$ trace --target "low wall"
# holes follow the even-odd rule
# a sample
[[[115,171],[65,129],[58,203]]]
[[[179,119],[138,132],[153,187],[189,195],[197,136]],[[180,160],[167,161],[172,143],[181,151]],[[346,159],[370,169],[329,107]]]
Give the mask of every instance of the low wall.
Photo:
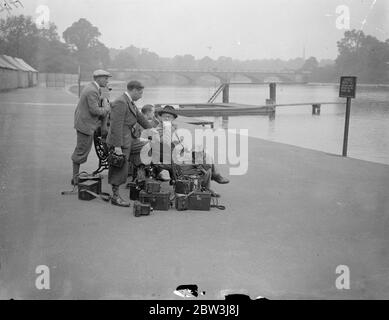
[[[78,82],[78,74],[74,74],[54,73],[40,73],[38,78],[38,82],[40,86],[53,87],[64,87],[71,84],[74,84]]]

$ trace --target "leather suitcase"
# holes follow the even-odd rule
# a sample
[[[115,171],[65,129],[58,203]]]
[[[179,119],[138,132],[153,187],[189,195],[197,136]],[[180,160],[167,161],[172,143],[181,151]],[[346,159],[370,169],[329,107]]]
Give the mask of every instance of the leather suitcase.
[[[193,180],[177,180],[175,186],[175,192],[178,194],[188,194],[194,190],[194,184]]]
[[[188,196],[188,210],[210,211],[211,201],[211,193],[207,191],[201,192],[202,191],[197,191]]]
[[[135,201],[134,206],[134,211],[133,209],[134,215],[135,217],[146,216],[150,215],[151,210],[151,205],[152,204],[148,203],[145,204],[138,201]]]
[[[159,193],[161,189],[161,187],[160,182],[151,180],[150,181],[146,181],[146,186],[145,191],[148,193]]]
[[[130,196],[130,200],[137,201],[135,200],[139,200],[139,192],[143,190],[142,185],[134,182],[130,182],[129,185],[130,193],[129,198]]]
[[[85,182],[89,180],[96,181],[98,182],[97,194],[101,194],[102,190],[102,184],[103,176],[99,174],[94,174],[96,175],[90,174],[86,174],[81,173],[78,177],[78,182],[79,184]]]
[[[139,194],[139,198],[141,203],[150,203],[153,210],[158,210],[165,211],[169,210],[170,206],[170,194],[169,192],[165,192],[151,193],[152,194],[145,192],[147,191],[142,190]]]
[[[99,194],[98,192],[99,184],[98,186],[98,181],[90,180],[88,180],[78,184],[78,199],[80,200],[84,200],[89,201],[97,197],[85,191],[91,191],[97,194]]]

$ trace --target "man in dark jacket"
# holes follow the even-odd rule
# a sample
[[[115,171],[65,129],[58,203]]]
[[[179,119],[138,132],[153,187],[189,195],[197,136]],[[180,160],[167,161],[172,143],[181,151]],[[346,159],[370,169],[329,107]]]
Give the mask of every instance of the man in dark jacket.
[[[102,122],[107,116],[110,111],[110,107],[109,102],[101,97],[101,88],[107,87],[108,82],[108,78],[112,76],[107,72],[103,70],[96,70],[93,74],[94,81],[85,86],[81,94],[74,116],[74,127],[77,133],[77,144],[71,158],[73,162],[73,175],[72,184],[77,184],[77,176],[80,169],[80,165],[86,162],[93,143],[93,136],[95,131]]]
[[[133,136],[133,127],[138,123],[145,129],[152,129],[151,125],[139,110],[135,104],[136,101],[142,98],[144,85],[137,81],[130,81],[127,86],[127,91],[116,99],[112,104],[112,108],[110,118],[110,126],[107,138],[107,144],[118,155],[124,154],[126,159],[123,166],[119,168],[112,166],[109,167],[108,178],[108,183],[112,185],[113,196],[110,202],[114,205],[125,207],[129,207],[130,203],[121,198],[119,192],[119,186],[126,183],[128,174],[128,161],[130,153],[139,153],[144,144],[140,142],[137,138]]]

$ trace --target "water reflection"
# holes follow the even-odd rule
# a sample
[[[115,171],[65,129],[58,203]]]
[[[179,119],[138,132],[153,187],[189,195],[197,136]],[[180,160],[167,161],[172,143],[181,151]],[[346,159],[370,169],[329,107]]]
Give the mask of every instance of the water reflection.
[[[222,128],[224,129],[228,129],[229,125],[229,117],[227,116],[223,116],[222,119]]]

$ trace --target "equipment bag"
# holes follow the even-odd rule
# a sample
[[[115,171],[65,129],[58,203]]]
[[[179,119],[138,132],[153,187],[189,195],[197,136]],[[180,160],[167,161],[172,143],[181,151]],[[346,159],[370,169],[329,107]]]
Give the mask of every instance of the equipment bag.
[[[188,196],[188,210],[190,210],[209,211],[211,206],[211,193],[208,191],[195,191]]]
[[[150,215],[150,214],[152,210],[151,205],[152,204],[148,203],[145,204],[135,200],[133,212],[135,217],[146,216]]]
[[[146,180],[146,186],[145,191],[148,193],[159,193],[161,189],[161,185],[160,182],[152,180],[148,180],[147,182]]]
[[[126,160],[124,155],[118,155],[111,151],[107,159],[109,165],[114,166],[112,167],[122,168]]]
[[[168,192],[163,192],[163,191],[156,193],[147,193],[146,191],[142,190],[139,194],[139,198],[141,203],[150,203],[153,210],[155,210],[168,211],[170,207],[170,193]]]

